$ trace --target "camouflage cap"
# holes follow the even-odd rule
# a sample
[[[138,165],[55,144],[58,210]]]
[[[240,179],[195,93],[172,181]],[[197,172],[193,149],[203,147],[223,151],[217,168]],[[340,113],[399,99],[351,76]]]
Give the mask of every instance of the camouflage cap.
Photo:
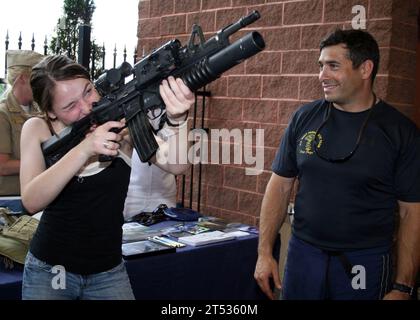
[[[7,66],[8,68],[20,66],[21,67],[32,67],[42,60],[44,56],[36,52],[28,50],[8,50],[7,53]]]

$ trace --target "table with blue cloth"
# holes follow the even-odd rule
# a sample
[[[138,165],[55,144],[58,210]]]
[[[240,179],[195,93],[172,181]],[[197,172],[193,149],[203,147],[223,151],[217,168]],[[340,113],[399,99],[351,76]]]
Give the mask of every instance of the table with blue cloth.
[[[12,196],[4,197],[6,196],[1,196],[0,199],[0,207],[4,207],[14,212],[21,212],[23,211],[23,207],[21,201],[21,197],[19,196]]]
[[[253,277],[257,255],[258,234],[251,234],[237,239],[196,247],[188,246],[176,249],[176,252],[163,253],[151,256],[140,256],[126,261],[127,270],[136,299],[141,300],[198,300],[234,299],[247,300],[266,299]],[[17,264],[13,270],[6,270],[0,260],[0,299],[21,299],[22,266]],[[169,222],[168,221],[153,226],[158,229]]]
[[[186,300],[195,299],[263,299],[264,296],[253,277],[257,255],[258,235],[251,234],[242,238],[196,247],[188,246],[177,249],[176,253],[169,253],[148,257],[144,257],[127,261],[126,265],[136,299],[182,299]]]

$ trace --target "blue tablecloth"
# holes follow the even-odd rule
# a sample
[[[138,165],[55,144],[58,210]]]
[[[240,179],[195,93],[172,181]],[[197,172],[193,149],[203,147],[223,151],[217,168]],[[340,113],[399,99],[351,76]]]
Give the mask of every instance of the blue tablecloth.
[[[16,197],[0,197],[0,207],[5,207],[9,208],[10,211],[18,212],[22,212],[23,208],[21,201],[21,198],[18,196],[14,196]]]
[[[253,277],[257,254],[257,236],[253,235],[248,237],[195,248],[189,247],[178,249],[177,253],[170,253],[127,261],[127,269],[136,299],[206,299],[260,299],[264,298]]]

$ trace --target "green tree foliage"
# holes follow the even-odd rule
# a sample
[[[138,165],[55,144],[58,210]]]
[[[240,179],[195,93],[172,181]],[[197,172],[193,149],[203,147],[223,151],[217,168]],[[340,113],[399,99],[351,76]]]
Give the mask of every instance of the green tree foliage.
[[[6,84],[3,79],[0,78],[0,98],[1,100],[4,92],[5,92],[6,88]]]
[[[58,19],[56,30],[56,36],[52,37],[49,48],[52,53],[59,54],[64,54],[76,61],[78,57],[79,27],[81,25],[93,25],[91,24],[93,14],[96,8],[95,5],[94,0],[64,0],[63,9],[63,16]],[[97,54],[95,61],[95,74],[100,73],[99,67],[101,65],[99,56],[102,49],[93,42],[92,41],[92,46]]]

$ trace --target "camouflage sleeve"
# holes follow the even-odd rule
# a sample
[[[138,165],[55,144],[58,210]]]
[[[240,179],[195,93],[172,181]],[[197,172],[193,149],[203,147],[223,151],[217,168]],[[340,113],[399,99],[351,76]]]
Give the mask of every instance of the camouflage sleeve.
[[[11,129],[11,125],[8,116],[1,109],[0,112],[0,153],[11,154],[12,152],[12,148]]]

